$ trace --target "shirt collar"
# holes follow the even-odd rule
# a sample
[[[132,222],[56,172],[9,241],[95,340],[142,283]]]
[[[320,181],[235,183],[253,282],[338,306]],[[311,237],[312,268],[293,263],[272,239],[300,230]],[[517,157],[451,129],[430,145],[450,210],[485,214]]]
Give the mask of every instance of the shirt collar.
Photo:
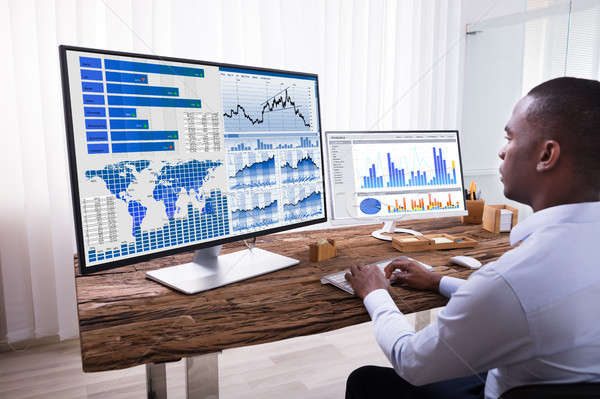
[[[594,221],[600,221],[600,200],[593,202],[588,202],[560,205],[546,208],[535,213],[516,225],[512,230],[510,234],[510,239],[511,247],[522,241],[537,230],[547,226],[571,222],[574,223],[582,223]]]

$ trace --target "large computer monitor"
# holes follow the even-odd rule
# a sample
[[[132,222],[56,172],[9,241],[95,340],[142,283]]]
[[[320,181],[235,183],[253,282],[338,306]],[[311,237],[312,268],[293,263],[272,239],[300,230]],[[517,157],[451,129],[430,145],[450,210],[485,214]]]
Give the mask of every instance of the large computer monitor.
[[[197,253],[194,262],[148,273],[148,277],[188,293],[197,292],[295,264],[297,260],[257,249],[217,256],[221,244],[327,221],[326,215],[317,75],[164,57],[61,46],[60,55],[71,182],[80,270],[84,273],[130,264],[193,249],[205,249]]]
[[[466,215],[464,188],[458,131],[327,131],[325,135],[328,159],[328,175],[330,186],[331,215],[333,220],[350,222],[380,220],[385,223],[383,228],[374,232],[373,236],[380,239],[391,240],[390,236],[382,233],[401,232],[420,233],[409,229],[394,229],[396,220]]]

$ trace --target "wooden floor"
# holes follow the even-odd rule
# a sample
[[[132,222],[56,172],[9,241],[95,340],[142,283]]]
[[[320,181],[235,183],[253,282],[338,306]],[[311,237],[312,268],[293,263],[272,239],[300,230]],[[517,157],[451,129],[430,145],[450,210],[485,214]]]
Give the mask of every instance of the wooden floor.
[[[345,379],[352,370],[365,364],[390,365],[375,341],[370,322],[326,333],[271,343],[223,351],[219,359],[220,398],[259,398],[263,399],[278,398],[292,399],[299,398],[344,398]],[[145,368],[140,366],[124,370],[93,373],[82,373],[78,339],[31,349],[0,353],[0,399],[25,398],[58,398],[62,399],[79,398],[110,398],[146,398]],[[184,362],[167,364],[167,380],[169,398],[185,398],[184,387]],[[421,328],[430,320],[429,312],[422,312],[408,316],[410,322]],[[431,311],[431,319],[435,318],[439,309]]]

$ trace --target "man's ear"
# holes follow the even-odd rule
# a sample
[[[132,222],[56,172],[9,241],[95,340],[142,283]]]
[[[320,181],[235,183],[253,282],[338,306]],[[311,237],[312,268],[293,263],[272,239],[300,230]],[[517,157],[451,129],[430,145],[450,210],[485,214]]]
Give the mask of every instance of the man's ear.
[[[555,167],[557,163],[560,156],[560,145],[557,141],[553,140],[544,140],[542,144],[543,145],[539,156],[538,162],[535,169],[539,172],[549,171]]]

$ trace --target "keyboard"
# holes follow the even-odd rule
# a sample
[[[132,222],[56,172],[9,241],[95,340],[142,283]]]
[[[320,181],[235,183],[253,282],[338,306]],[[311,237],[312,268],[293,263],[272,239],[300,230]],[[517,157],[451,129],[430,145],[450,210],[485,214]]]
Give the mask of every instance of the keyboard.
[[[353,295],[354,295],[354,291],[350,284],[345,278],[345,274],[349,272],[349,270],[343,270],[345,271],[338,272],[324,276],[320,279],[322,284],[331,284],[336,287]],[[382,261],[370,264],[369,266],[377,266],[383,271],[388,264],[397,259],[405,258],[409,260],[415,261],[428,270],[432,270],[433,267],[406,256],[401,256],[392,258]],[[396,271],[393,273],[397,274],[401,273],[400,271]]]

